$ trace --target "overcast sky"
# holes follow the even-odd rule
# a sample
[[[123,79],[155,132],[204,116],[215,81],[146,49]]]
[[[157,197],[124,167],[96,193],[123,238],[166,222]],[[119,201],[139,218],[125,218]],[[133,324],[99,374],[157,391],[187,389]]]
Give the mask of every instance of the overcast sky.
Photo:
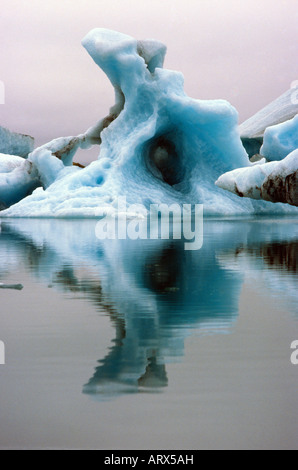
[[[75,135],[84,131],[97,120],[105,115],[114,101],[113,89],[106,77],[88,55],[81,45],[81,39],[94,27],[103,27],[120,31],[140,39],[154,38],[166,43],[168,50],[165,62],[166,68],[182,71],[185,78],[185,90],[190,97],[204,99],[223,98],[228,100],[238,109],[241,122],[288,89],[293,81],[298,79],[298,0],[94,0],[0,0],[1,9],[0,26],[0,80],[5,84],[5,104],[0,105],[0,124],[14,131],[31,134],[39,145],[59,136]]]

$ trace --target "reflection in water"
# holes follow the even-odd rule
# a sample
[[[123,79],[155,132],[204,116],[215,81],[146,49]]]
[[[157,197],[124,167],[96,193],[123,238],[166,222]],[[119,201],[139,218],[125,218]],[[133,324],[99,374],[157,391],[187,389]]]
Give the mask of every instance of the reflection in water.
[[[6,289],[21,290],[23,289],[23,285],[21,284],[8,284],[0,283],[0,289]]]
[[[298,249],[298,241],[293,241],[295,242],[271,243],[265,245],[257,246],[252,246],[247,248],[247,253],[252,256],[259,257],[263,258],[266,264],[270,267],[274,269],[278,268],[279,269],[287,271],[291,273],[297,273]]]
[[[297,223],[267,221],[205,221],[204,247],[199,251],[185,251],[183,240],[112,240],[98,241],[95,236],[95,221],[17,220],[2,223],[2,230],[0,234],[0,280],[23,263],[26,269],[48,286],[85,297],[95,305],[99,311],[109,315],[115,328],[115,338],[105,357],[100,359],[93,375],[83,388],[84,393],[93,394],[102,399],[122,393],[129,393],[141,391],[157,391],[169,384],[165,365],[184,356],[184,339],[193,332],[216,333],[229,331],[237,318],[240,294],[244,279],[251,275],[255,281],[259,274],[267,273],[266,287],[277,291],[281,285],[284,297],[291,298],[297,307],[296,271],[297,261]]]

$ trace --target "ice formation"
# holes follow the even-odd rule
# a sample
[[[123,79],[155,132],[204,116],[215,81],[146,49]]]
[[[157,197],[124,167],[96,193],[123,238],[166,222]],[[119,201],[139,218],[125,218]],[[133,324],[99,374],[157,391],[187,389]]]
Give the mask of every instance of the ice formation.
[[[0,289],[6,289],[21,290],[23,289],[23,285],[21,284],[5,284],[0,282]]]
[[[281,160],[288,156],[292,152],[298,148],[298,113],[293,119],[277,125],[268,127],[265,131],[264,136],[263,146],[261,147],[260,152],[266,159],[270,161]]]
[[[221,176],[216,183],[220,187],[241,197],[257,199],[262,199],[273,202],[281,202],[293,205],[298,207],[298,148],[283,160],[266,163],[257,164],[247,168],[238,169],[227,173]]]
[[[118,196],[126,196],[128,212],[131,204],[139,203],[147,209],[151,204],[168,203],[204,204],[205,214],[222,215],[261,213],[288,213],[295,210],[288,205],[273,205],[263,201],[241,200],[236,196],[217,187],[214,183],[222,174],[238,168],[249,167],[250,163],[239,136],[237,111],[225,100],[203,101],[190,98],[184,92],[182,74],[162,68],[167,47],[159,42],[151,40],[139,41],[127,35],[103,29],[94,29],[83,39],[83,45],[98,66],[106,73],[114,88],[116,101],[109,114],[84,133],[78,136],[57,139],[33,151],[28,158],[39,175],[41,187],[0,215],[8,217],[97,217],[99,209],[109,212],[116,211]],[[101,144],[99,159],[83,169],[71,165],[77,148],[87,148],[94,144]],[[15,186],[10,186],[10,191],[15,192]]]
[[[31,161],[22,158],[14,155],[10,155],[0,154],[0,209],[3,209],[12,205],[29,195],[35,189],[40,186],[40,182],[38,173]]]
[[[25,158],[27,157],[29,153],[33,151],[34,145],[34,139],[30,136],[11,132],[7,129],[0,126],[0,153],[16,155]]]
[[[261,199],[276,203],[278,202],[287,203],[294,206],[298,206],[298,114],[294,118],[281,123],[269,126],[263,131],[263,143],[260,149],[260,153],[265,159],[250,167],[234,170],[223,175],[216,181],[217,186],[236,194],[241,197],[256,199]],[[262,128],[264,124],[269,122],[267,114],[267,120],[262,121],[257,119],[252,121],[256,127],[251,129]],[[282,108],[288,110],[288,114],[280,114],[280,120],[289,115],[297,109],[294,106]],[[277,111],[270,116],[271,123],[273,118],[277,120],[278,115]],[[271,109],[275,111],[275,106]]]
[[[293,100],[294,89],[291,88],[278,98],[240,125],[239,129],[242,141],[250,157],[259,152],[263,142],[263,138],[266,128],[282,123],[291,119],[298,114],[298,104],[297,100]]]

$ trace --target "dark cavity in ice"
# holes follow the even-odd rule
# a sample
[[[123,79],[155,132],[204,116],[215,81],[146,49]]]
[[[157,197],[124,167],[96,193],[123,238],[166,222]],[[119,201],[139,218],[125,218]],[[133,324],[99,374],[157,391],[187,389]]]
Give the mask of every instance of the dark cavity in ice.
[[[171,186],[177,185],[182,181],[183,177],[183,172],[181,167],[181,163],[179,157],[175,144],[165,136],[159,136],[150,143],[149,150],[149,166],[154,175],[158,177]]]

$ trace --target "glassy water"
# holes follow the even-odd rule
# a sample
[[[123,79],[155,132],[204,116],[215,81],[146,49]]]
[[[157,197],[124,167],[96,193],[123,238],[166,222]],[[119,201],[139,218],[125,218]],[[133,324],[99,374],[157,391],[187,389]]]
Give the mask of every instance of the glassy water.
[[[0,448],[189,449],[246,448],[298,448],[298,367],[291,363],[291,343],[298,338],[298,295],[297,284],[298,230],[297,219],[268,219],[242,220],[204,220],[204,247],[198,251],[185,251],[182,240],[98,240],[95,235],[95,220],[2,220],[0,239],[0,339],[5,345],[5,365],[0,365]]]

